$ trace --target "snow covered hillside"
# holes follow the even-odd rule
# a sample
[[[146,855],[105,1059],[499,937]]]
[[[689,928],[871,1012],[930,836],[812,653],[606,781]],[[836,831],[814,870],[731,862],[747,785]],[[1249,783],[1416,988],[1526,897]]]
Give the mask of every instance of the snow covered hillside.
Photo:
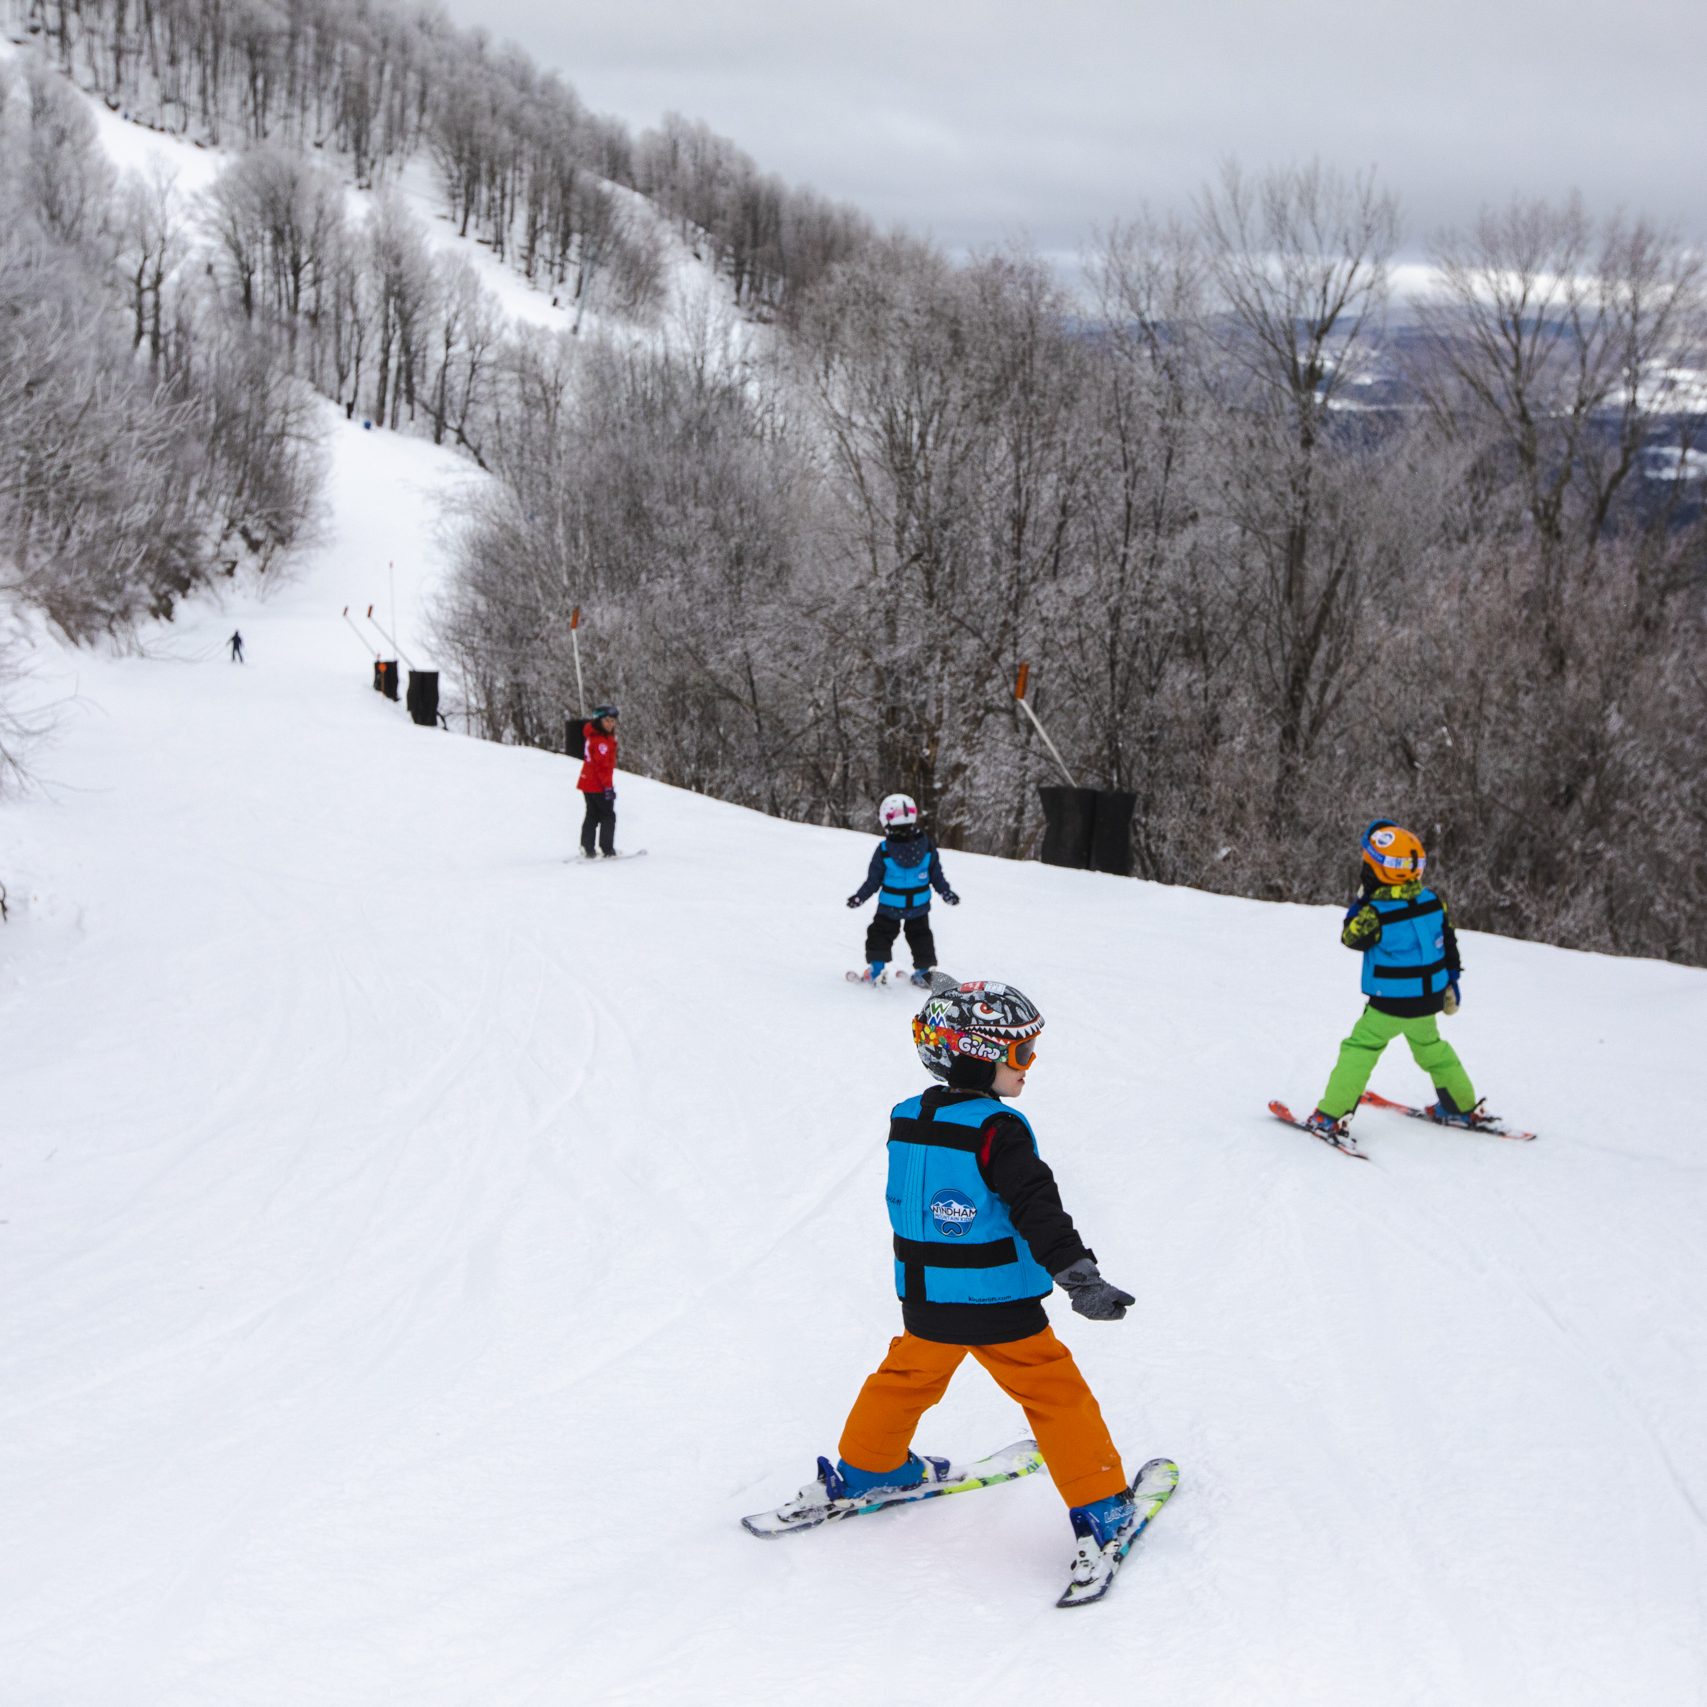
[[[1025,1105],[1106,1273],[1140,1298],[1124,1324],[1093,1325],[1055,1308],[1129,1459],[1175,1455],[1183,1483],[1103,1607],[1067,1618],[1053,1609],[1072,1539],[1048,1479],[766,1544],[737,1523],[803,1483],[896,1326],[883,1195],[886,1110],[920,1085],[904,990],[848,987],[861,925],[840,903],[862,875],[870,837],[800,827],[623,777],[619,839],[648,858],[594,869],[565,863],[579,818],[570,762],[416,728],[372,691],[340,605],[386,599],[386,560],[397,561],[400,639],[412,651],[438,567],[429,498],[465,468],[427,447],[332,421],[332,521],[324,546],[296,584],[190,608],[124,659],[44,651],[37,691],[71,693],[37,798],[0,810],[0,868],[15,907],[0,935],[0,1698],[12,1703],[1042,1702],[1131,1696],[1176,1703],[1672,1703],[1703,1699],[1707,1486],[1699,1448],[1707,1379],[1706,1171],[1686,1068],[1707,1017],[1707,974],[1468,936],[1465,1010],[1450,1032],[1495,1108],[1543,1132],[1529,1147],[1361,1115],[1372,1164],[1354,1163],[1266,1118],[1269,1095],[1308,1106],[1359,1003],[1333,908],[1280,908],[950,853],[963,906],[937,923],[949,968],[1018,982],[1049,1016]],[[1023,1433],[1020,1417],[971,1364],[919,1435],[924,1450],[976,1455]],[[1401,1097],[1424,1088],[1396,1053],[1374,1083]],[[249,643],[241,668],[221,651],[234,626]]]

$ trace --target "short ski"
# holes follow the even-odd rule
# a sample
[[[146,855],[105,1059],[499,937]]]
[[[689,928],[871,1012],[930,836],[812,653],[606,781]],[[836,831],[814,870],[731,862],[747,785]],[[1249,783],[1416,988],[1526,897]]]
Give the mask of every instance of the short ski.
[[[1365,1092],[1360,1099],[1362,1104],[1400,1113],[1412,1118],[1427,1121],[1444,1129],[1482,1133],[1514,1141],[1534,1141],[1538,1134],[1509,1128],[1502,1119],[1485,1117],[1469,1128],[1452,1122],[1435,1120],[1430,1110],[1398,1102],[1371,1092]]]
[[[1130,1523],[1099,1549],[1092,1538],[1081,1540],[1069,1583],[1056,1603],[1058,1607],[1074,1607],[1093,1603],[1106,1596],[1120,1567],[1137,1538],[1171,1496],[1179,1481],[1178,1465],[1166,1458],[1147,1461],[1130,1487],[1135,1509]]]
[[[957,1466],[945,1460],[928,1460],[941,1473],[917,1487],[899,1490],[873,1490],[869,1495],[807,1506],[794,1501],[779,1509],[743,1517],[742,1525],[749,1533],[762,1538],[775,1538],[876,1511],[1016,1480],[1044,1468],[1044,1462],[1034,1440],[1025,1439],[966,1466]]]
[[[1343,1138],[1310,1126],[1296,1117],[1284,1103],[1274,1100],[1267,1105],[1270,1113],[1279,1120],[1308,1133],[1342,1153],[1361,1159],[1370,1159],[1367,1153],[1360,1149],[1353,1138],[1347,1135]]]
[[[844,975],[849,983],[877,986],[887,985],[891,981],[886,971],[873,978],[868,969],[856,970],[849,969]]]
[[[613,854],[601,854],[591,859],[582,853],[571,857],[564,862],[573,866],[590,866],[645,856],[648,850],[643,849],[620,851]]]

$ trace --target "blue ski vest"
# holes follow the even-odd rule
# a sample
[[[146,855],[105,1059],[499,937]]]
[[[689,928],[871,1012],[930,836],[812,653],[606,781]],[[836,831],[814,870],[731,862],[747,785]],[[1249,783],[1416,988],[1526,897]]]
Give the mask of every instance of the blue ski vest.
[[[955,1304],[999,1304],[1039,1298],[1053,1290],[1053,1280],[1015,1230],[1006,1205],[983,1181],[976,1158],[982,1125],[993,1115],[1006,1112],[1020,1121],[1037,1150],[1028,1121],[991,1096],[944,1104],[929,1118],[918,1095],[894,1107],[888,1144],[888,1206],[893,1232],[897,1296],[904,1301]]]
[[[929,875],[933,850],[927,836],[899,845],[913,856],[913,864],[902,863],[886,838],[883,844],[883,879],[877,899],[879,910],[905,918],[929,910],[931,895]]]
[[[1364,954],[1361,987],[1365,996],[1407,999],[1437,995],[1446,989],[1450,975],[1444,955],[1444,905],[1432,891],[1424,887],[1414,899],[1370,897],[1368,902],[1382,922],[1382,937]]]

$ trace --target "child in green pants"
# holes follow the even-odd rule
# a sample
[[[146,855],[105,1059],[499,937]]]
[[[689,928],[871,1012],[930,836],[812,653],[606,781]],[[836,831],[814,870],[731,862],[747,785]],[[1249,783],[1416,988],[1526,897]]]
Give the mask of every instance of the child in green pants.
[[[1472,1083],[1451,1046],[1438,1035],[1437,1015],[1457,1012],[1462,969],[1455,936],[1442,899],[1421,882],[1427,856],[1418,837],[1388,820],[1375,820],[1363,834],[1362,896],[1347,911],[1340,940],[1363,956],[1362,988],[1369,1002],[1345,1041],[1320,1102],[1305,1124],[1323,1133],[1342,1137],[1383,1051],[1395,1038],[1403,1035],[1419,1068],[1427,1074],[1438,1098],[1429,1113],[1441,1123],[1473,1127],[1482,1119]]]

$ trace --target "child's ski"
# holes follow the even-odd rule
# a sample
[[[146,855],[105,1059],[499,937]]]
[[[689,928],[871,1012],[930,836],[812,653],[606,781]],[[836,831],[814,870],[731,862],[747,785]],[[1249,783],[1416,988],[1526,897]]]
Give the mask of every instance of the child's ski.
[[[590,859],[584,853],[572,856],[564,862],[570,865],[583,865],[590,866],[645,856],[648,850],[642,849],[621,851],[611,854],[601,854]]]
[[[872,986],[882,986],[892,982],[887,971],[873,978],[868,968],[855,970],[849,969],[844,975],[850,983]]]
[[[1024,1439],[971,1464],[959,1467],[944,1459],[926,1459],[932,1473],[929,1480],[911,1489],[874,1491],[868,1495],[821,1503],[790,1501],[778,1509],[744,1517],[741,1524],[750,1533],[763,1538],[773,1538],[876,1511],[1016,1480],[1045,1467],[1034,1440]]]
[[[1474,1126],[1464,1127],[1452,1122],[1435,1120],[1430,1110],[1409,1105],[1389,1099],[1372,1092],[1365,1092],[1360,1099],[1362,1104],[1386,1109],[1451,1130],[1473,1131],[1515,1141],[1532,1141],[1537,1137],[1537,1133],[1512,1129],[1497,1117],[1481,1117]]]
[[[1343,1137],[1310,1126],[1293,1115],[1289,1107],[1276,1099],[1267,1105],[1270,1113],[1279,1120],[1308,1133],[1342,1153],[1361,1159],[1370,1159],[1368,1155],[1358,1147],[1355,1140],[1348,1134]]]
[[[1135,1508],[1131,1522],[1099,1549],[1092,1538],[1081,1541],[1068,1586],[1056,1603],[1059,1608],[1088,1605],[1104,1597],[1137,1537],[1166,1502],[1178,1484],[1179,1468],[1173,1461],[1161,1458],[1146,1462],[1131,1487]]]

